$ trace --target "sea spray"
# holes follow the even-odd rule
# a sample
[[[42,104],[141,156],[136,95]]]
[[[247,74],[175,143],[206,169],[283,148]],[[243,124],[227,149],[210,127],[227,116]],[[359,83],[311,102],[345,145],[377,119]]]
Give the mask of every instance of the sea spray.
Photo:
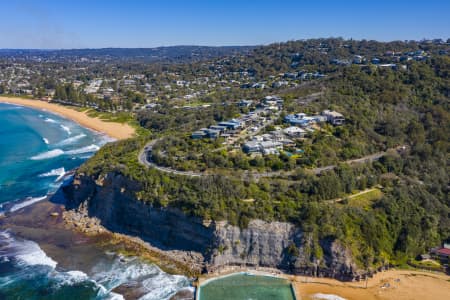
[[[154,299],[163,300],[168,299],[179,290],[190,288],[190,282],[186,277],[167,274],[154,265],[146,263],[135,257],[128,258],[112,253],[110,255],[104,254],[100,261],[93,265],[90,272],[84,272],[77,270],[62,270],[58,268],[58,264],[43,251],[36,242],[16,238],[8,232],[2,231],[0,235],[0,296],[4,293],[12,295],[16,298],[39,298],[43,291],[47,297],[53,299],[123,299],[122,295],[112,292],[113,289],[123,284],[139,282],[144,294],[141,299],[150,300]]]
[[[65,174],[65,168],[63,167],[59,167],[61,168],[53,169],[48,172],[40,174],[39,177],[51,177],[55,176],[58,177]]]

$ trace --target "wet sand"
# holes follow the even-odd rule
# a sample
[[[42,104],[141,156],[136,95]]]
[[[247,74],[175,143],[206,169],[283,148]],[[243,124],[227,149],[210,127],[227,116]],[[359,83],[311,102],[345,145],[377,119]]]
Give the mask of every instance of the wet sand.
[[[108,237],[105,236],[89,237],[78,232],[65,229],[62,218],[63,206],[44,200],[24,208],[12,214],[0,218],[0,230],[8,229],[15,235],[25,239],[35,241],[44,251],[50,257],[58,262],[58,266],[64,269],[70,270],[75,268],[86,273],[89,271],[91,266],[104,254],[104,250],[98,246],[98,242]],[[56,213],[59,216],[51,216]]]
[[[127,124],[123,124],[114,122],[109,122],[96,118],[89,117],[86,113],[74,110],[62,105],[47,102],[47,101],[11,97],[0,97],[0,102],[5,103],[15,104],[28,107],[46,110],[50,112],[58,114],[71,120],[76,122],[80,125],[105,134],[116,139],[125,139],[134,136],[135,132],[134,128]]]

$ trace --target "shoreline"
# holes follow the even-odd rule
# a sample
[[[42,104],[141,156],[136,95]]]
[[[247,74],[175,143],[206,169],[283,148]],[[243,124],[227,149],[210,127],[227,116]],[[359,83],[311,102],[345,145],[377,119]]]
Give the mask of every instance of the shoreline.
[[[428,271],[400,269],[395,268],[377,273],[366,281],[345,282],[330,278],[313,277],[300,275],[292,275],[284,273],[276,269],[262,268],[245,268],[232,267],[219,273],[215,274],[201,275],[196,283],[197,287],[206,283],[235,274],[243,273],[247,273],[258,276],[267,276],[285,279],[291,284],[297,300],[306,299],[316,300],[317,299],[339,299],[354,300],[365,299],[370,300],[387,299],[406,300],[417,299],[424,300],[444,299],[450,292],[450,276],[443,273]],[[317,296],[319,294],[330,297],[328,298],[321,298]]]
[[[155,247],[135,236],[110,231],[99,224],[99,219],[87,217],[82,211],[66,211],[63,217],[67,228],[84,233],[88,236],[95,236],[99,231],[110,234],[114,237],[114,240],[127,244],[131,252],[124,251],[129,254],[148,258],[150,254],[155,263],[164,269],[167,265],[172,266],[172,271],[182,272],[189,277],[193,276],[198,278],[193,282],[197,295],[199,286],[213,280],[229,275],[243,272],[255,275],[268,276],[286,279],[291,284],[296,300],[338,299],[353,300],[363,299],[368,300],[385,300],[394,299],[398,300],[425,299],[445,299],[446,295],[450,294],[450,276],[439,272],[416,270],[398,269],[394,268],[376,273],[366,281],[365,280],[349,282],[330,278],[314,277],[302,275],[293,275],[285,273],[278,269],[261,267],[256,268],[231,266],[225,268],[218,272],[207,274],[200,273],[200,265],[196,268],[191,268],[200,261],[182,251],[166,251]],[[324,295],[329,298],[316,297],[316,294]],[[174,265],[179,267],[173,269]],[[336,296],[341,298],[331,298]]]
[[[65,214],[66,210],[64,204],[53,202],[49,197],[45,200],[25,207],[15,212],[0,216],[0,231],[8,231],[15,237],[35,242],[42,250],[45,256],[57,263],[58,272],[70,270],[82,272],[91,277],[95,274],[95,266],[105,261],[105,257],[116,257],[122,263],[127,261],[126,257],[137,258],[141,262],[147,264],[153,264],[163,271],[169,274],[184,275],[178,264],[167,257],[158,255],[150,250],[138,246],[131,240],[127,240],[107,230],[87,233],[79,227],[74,228],[68,225],[65,220]],[[108,291],[118,293],[126,299],[137,300],[152,291],[146,290],[142,282],[128,279]],[[192,292],[183,288],[171,296],[170,300],[194,300],[188,297]]]
[[[135,129],[128,124],[124,124],[104,121],[98,118],[89,117],[85,112],[81,112],[62,105],[41,100],[20,98],[0,96],[0,103],[16,105],[42,110],[61,116],[79,124],[81,126],[101,133],[118,140],[130,138],[135,135]]]
[[[286,279],[291,283],[297,300],[316,299],[316,294],[327,295],[332,299],[338,299],[355,300],[359,299],[376,300],[445,299],[446,295],[450,294],[450,276],[442,273],[428,271],[397,269],[392,269],[376,273],[366,281],[344,282],[335,279],[286,274],[277,269],[259,267],[253,268],[227,267],[220,272],[208,274],[198,274],[199,269],[193,272],[192,267],[196,260],[188,257],[180,251],[165,251],[154,247],[139,238],[124,234],[111,232],[99,224],[99,219],[84,217],[83,213],[67,210],[62,205],[53,203],[47,199],[43,201],[33,204],[6,216],[0,217],[0,224],[4,222],[3,226],[10,224],[14,231],[25,232],[29,229],[33,232],[48,223],[52,223],[53,228],[59,227],[80,236],[80,239],[98,240],[106,248],[111,247],[126,256],[137,256],[154,263],[164,270],[174,274],[184,274],[190,277],[198,277],[192,286],[196,287],[210,280],[214,280],[233,273],[246,272],[256,275],[271,276]],[[28,220],[30,215],[38,219],[33,221]],[[130,288],[128,292],[132,295],[134,289]],[[59,212],[55,217],[51,212]],[[51,250],[46,246],[44,250]],[[331,298],[336,296],[342,298]]]

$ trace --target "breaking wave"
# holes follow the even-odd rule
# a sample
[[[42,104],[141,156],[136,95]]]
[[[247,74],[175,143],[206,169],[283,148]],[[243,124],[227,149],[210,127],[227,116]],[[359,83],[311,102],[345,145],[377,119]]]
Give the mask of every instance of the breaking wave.
[[[30,159],[33,160],[41,160],[48,159],[56,157],[63,155],[74,155],[81,154],[90,153],[98,151],[100,147],[94,144],[91,144],[91,145],[76,149],[72,150],[65,151],[61,149],[55,149],[45,152],[39,154],[31,157]]]
[[[184,276],[176,275],[171,275],[161,272],[156,275],[144,280],[142,283],[143,287],[146,289],[148,293],[140,298],[140,300],[149,300],[170,299],[171,296],[180,290],[180,286],[181,287],[185,286],[190,283],[187,280]]]
[[[14,239],[8,231],[0,231],[0,257],[2,260],[13,261],[20,265],[30,265],[28,266],[39,265],[48,266],[54,269],[57,264],[54,260],[47,256],[45,252],[40,248],[38,244],[32,241],[26,240],[18,240]]]
[[[14,238],[8,231],[0,231],[0,267],[11,270],[0,276],[0,288],[3,292],[20,298],[22,293],[30,298],[34,295],[38,296],[40,291],[49,291],[48,298],[60,299],[64,294],[71,297],[66,299],[109,299],[120,300],[124,299],[122,295],[112,292],[114,288],[129,282],[140,282],[144,295],[139,299],[146,300],[164,300],[168,299],[180,290],[185,289],[193,290],[187,277],[167,274],[154,265],[144,263],[136,258],[126,258],[122,256],[113,254],[111,260],[105,261],[94,266],[90,275],[76,270],[66,271],[58,270],[56,261],[46,255],[36,242]],[[85,296],[76,296],[76,294]]]
[[[61,124],[60,126],[63,130],[67,132],[68,135],[72,134],[71,133],[71,129],[67,126]]]
[[[86,137],[86,134],[80,134],[66,139],[62,141],[57,144],[59,146],[63,146],[72,144],[76,142],[84,137]]]
[[[56,177],[58,178],[54,181],[56,182],[62,179],[66,173],[65,168],[63,167],[55,169],[54,169],[50,171],[39,175],[39,177]]]
[[[59,123],[55,120],[50,118],[45,118],[44,121],[50,123],[55,123],[53,124]]]
[[[47,196],[42,196],[40,197],[30,197],[26,198],[26,200],[13,205],[9,210],[9,212],[13,212],[19,210],[23,208],[31,205],[35,203],[43,200],[47,198]]]
[[[98,151],[100,148],[100,147],[94,144],[91,144],[91,145],[77,149],[73,150],[66,151],[65,153],[69,155],[73,155],[80,154],[89,153]]]
[[[55,149],[45,152],[41,153],[32,157],[31,156],[31,160],[40,160],[52,158],[59,156],[64,154],[64,151],[60,149]]]
[[[112,289],[122,284],[132,281],[138,281],[140,282],[145,293],[139,300],[164,300],[168,299],[181,289],[190,287],[190,282],[186,277],[179,275],[171,275],[166,273],[155,265],[142,263],[138,258],[125,258],[119,255],[115,258],[114,262],[107,265],[98,265],[94,270],[95,274],[92,278],[97,282],[107,288]]]

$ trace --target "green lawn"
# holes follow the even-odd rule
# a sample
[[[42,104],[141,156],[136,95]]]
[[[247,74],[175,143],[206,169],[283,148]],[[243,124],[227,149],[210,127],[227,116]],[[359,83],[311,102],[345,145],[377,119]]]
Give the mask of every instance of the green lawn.
[[[383,196],[383,192],[378,188],[374,188],[364,193],[354,195],[354,196],[351,195],[347,197],[348,199],[348,205],[355,207],[361,207],[366,208],[370,207],[373,202],[379,199]]]

